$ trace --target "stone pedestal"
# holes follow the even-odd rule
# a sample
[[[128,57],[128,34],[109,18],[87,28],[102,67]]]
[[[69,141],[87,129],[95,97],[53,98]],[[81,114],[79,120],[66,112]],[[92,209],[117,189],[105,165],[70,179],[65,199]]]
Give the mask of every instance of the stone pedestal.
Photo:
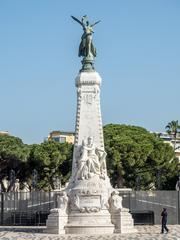
[[[107,175],[106,162],[106,153],[104,150],[104,144],[102,124],[100,105],[100,90],[101,78],[98,73],[94,71],[95,72],[82,72],[76,77],[77,97],[77,103],[76,126],[75,140],[73,160],[72,175],[68,188],[69,204],[68,224],[65,227],[67,233],[86,234],[99,233],[97,234],[108,233],[113,233],[114,229],[114,225],[111,222],[111,216],[108,209],[108,200],[112,190],[109,179]]]
[[[109,210],[108,211],[109,205],[108,206],[109,193],[113,190],[110,188],[108,189],[109,182],[107,180],[101,179],[96,175],[91,178],[86,180],[79,180],[74,188],[70,190],[69,194],[69,209],[70,209],[68,217],[68,223],[65,227],[66,233],[71,234],[104,234],[102,233],[110,234],[114,232],[114,226],[111,222],[111,216]]]
[[[76,121],[75,140],[73,156],[72,173],[68,186],[59,198],[58,208],[62,210],[62,212],[55,209],[49,216],[47,222],[47,231],[57,233],[78,234],[111,234],[115,232],[125,232],[125,226],[133,231],[133,222],[130,214],[125,210],[121,211],[122,207],[121,203],[122,199],[112,187],[108,175],[107,177],[106,158],[106,154],[104,146],[103,132],[100,105],[100,92],[101,78],[97,72],[93,71],[91,72],[80,72],[76,79],[77,95],[77,106]]]
[[[64,226],[66,225],[68,220],[68,216],[65,212],[60,209],[52,209],[49,216],[48,217],[46,224],[47,227],[45,231],[46,233],[59,234],[65,234],[65,230]]]
[[[132,233],[136,232],[136,229],[134,227],[134,221],[130,213],[129,214],[129,209],[123,208],[118,211],[119,212],[112,213],[111,217],[112,219],[112,223],[114,224],[115,228],[114,233]]]
[[[69,214],[69,222],[65,227],[67,235],[68,234],[112,234],[114,231],[114,226],[111,222],[110,220],[110,216],[107,211],[102,211],[98,213],[94,212],[78,213],[77,212]]]

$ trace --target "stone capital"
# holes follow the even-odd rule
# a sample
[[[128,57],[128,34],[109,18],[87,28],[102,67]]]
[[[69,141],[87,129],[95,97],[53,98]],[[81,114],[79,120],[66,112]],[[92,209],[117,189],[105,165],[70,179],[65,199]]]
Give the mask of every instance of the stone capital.
[[[94,71],[95,72],[80,72],[77,77],[76,76],[75,83],[76,87],[79,87],[83,85],[96,85],[100,86],[101,85],[101,81],[102,81],[100,76],[99,73]]]

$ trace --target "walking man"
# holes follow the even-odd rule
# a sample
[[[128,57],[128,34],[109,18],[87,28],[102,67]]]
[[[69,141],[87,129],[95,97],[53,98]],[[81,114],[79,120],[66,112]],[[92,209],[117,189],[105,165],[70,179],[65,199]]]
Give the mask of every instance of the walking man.
[[[162,220],[162,228],[161,232],[163,235],[164,231],[165,228],[166,232],[167,234],[169,231],[169,230],[166,225],[167,223],[167,209],[165,208],[163,208],[163,210],[161,214]]]

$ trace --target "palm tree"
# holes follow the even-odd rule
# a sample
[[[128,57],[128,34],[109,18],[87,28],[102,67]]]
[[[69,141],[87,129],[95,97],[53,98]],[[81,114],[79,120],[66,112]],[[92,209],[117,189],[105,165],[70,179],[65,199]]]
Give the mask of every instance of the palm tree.
[[[177,119],[176,121],[172,120],[174,121],[169,122],[166,127],[167,131],[168,134],[172,135],[172,136],[174,140],[174,152],[177,148],[176,147],[176,142],[177,136],[180,131],[180,126]]]

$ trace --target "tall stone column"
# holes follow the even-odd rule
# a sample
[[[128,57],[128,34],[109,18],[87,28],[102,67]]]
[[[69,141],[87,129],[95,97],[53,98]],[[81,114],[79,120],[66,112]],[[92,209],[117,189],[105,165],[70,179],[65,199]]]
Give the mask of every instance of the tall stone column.
[[[107,175],[106,160],[106,153],[104,150],[104,144],[102,124],[100,104],[100,93],[101,77],[97,72],[94,71],[90,72],[80,72],[76,79],[77,95],[77,107],[76,124],[75,139],[73,161],[72,174],[68,188],[69,204],[68,224],[65,227],[67,233],[81,233],[85,234],[94,233],[113,233],[114,229],[114,226],[111,222],[111,216],[109,210],[108,200],[112,190],[109,179]]]
[[[75,84],[77,88],[77,107],[76,116],[75,137],[72,172],[76,175],[78,166],[78,160],[81,150],[83,142],[85,145],[90,137],[95,147],[103,152],[104,152],[104,144],[101,113],[100,102],[100,93],[101,77],[97,72],[93,71],[91,72],[80,72],[75,80]],[[106,170],[107,172],[106,166],[103,167],[106,174]],[[74,174],[73,179],[74,181]]]

